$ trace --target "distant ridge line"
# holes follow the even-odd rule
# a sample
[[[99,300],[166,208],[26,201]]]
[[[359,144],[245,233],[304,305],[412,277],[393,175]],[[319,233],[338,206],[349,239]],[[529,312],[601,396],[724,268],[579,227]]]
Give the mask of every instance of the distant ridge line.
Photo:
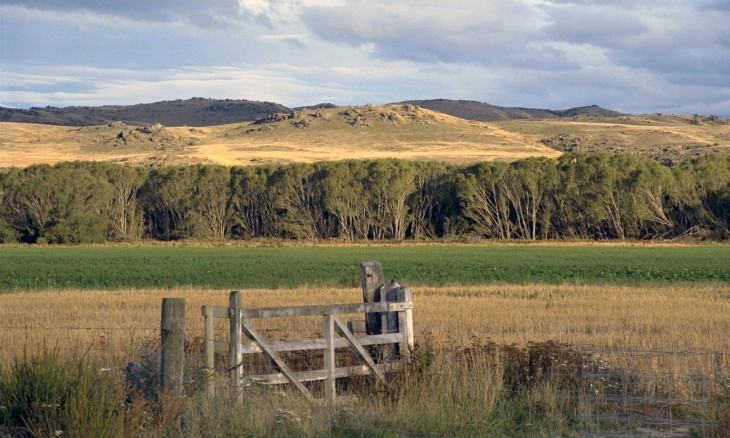
[[[304,109],[335,108],[335,104],[325,103],[289,108],[277,103],[245,100],[196,98],[130,105],[74,106],[61,108],[55,107],[36,107],[28,109],[16,109],[0,107],[0,121],[67,126],[84,126],[101,125],[119,121],[129,125],[139,126],[159,123],[166,126],[187,126],[196,127],[211,126],[252,121],[270,116],[277,113],[290,114]],[[482,102],[466,100],[432,99],[403,101],[394,104],[414,104],[423,108],[468,120],[479,121],[497,121],[519,119],[550,119],[576,117],[616,117],[626,115],[615,111],[605,109],[595,105],[572,108],[564,110],[556,110],[497,106]]]
[[[481,121],[497,121],[517,119],[545,119],[579,117],[616,117],[628,115],[616,111],[605,109],[596,105],[578,107],[561,110],[540,109],[517,107],[502,107],[482,102],[466,100],[434,99],[428,100],[413,100],[398,102],[405,104],[414,104],[425,108],[468,120]]]

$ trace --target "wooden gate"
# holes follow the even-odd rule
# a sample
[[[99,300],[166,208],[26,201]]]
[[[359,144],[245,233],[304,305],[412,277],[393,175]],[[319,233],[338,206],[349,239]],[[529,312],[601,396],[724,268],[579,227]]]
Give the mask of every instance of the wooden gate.
[[[303,382],[324,381],[324,396],[327,401],[334,401],[336,397],[335,379],[359,375],[373,375],[387,385],[384,374],[400,367],[403,361],[409,360],[410,351],[413,347],[413,326],[411,294],[409,289],[394,282],[378,286],[376,295],[371,293],[372,285],[366,273],[374,268],[379,271],[380,265],[376,262],[366,262],[360,265],[363,273],[363,293],[366,301],[370,292],[371,301],[360,304],[342,304],[288,307],[248,308],[242,306],[239,291],[230,292],[228,307],[203,306],[202,311],[205,321],[205,347],[208,378],[208,394],[212,396],[216,392],[213,381],[215,353],[228,353],[231,388],[235,397],[241,400],[245,381],[254,381],[263,384],[291,384],[307,398],[313,401],[314,397]],[[323,316],[323,338],[286,341],[268,341],[252,324],[253,318],[300,317]],[[322,350],[324,358],[324,368],[316,370],[294,371],[281,359],[280,352]],[[244,375],[241,370],[244,354],[261,353],[266,355],[276,372],[263,375]],[[363,365],[336,367],[335,352],[341,348],[350,348]],[[213,318],[224,318],[229,320],[230,335],[228,342],[215,341]],[[375,345],[391,346],[389,355],[378,361],[371,350]],[[362,323],[345,323],[340,316],[347,314],[363,314]]]

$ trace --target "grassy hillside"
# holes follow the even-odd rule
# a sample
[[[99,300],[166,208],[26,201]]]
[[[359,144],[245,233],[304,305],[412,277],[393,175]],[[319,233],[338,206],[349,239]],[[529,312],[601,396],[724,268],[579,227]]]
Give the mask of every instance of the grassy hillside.
[[[318,109],[310,109],[290,115],[281,113],[260,121],[200,128],[155,126],[136,127],[117,122],[99,126],[74,128],[43,125],[4,123],[0,135],[0,167],[18,166],[22,167],[41,162],[48,163],[75,160],[111,161],[141,165],[196,163],[214,163],[228,165],[242,165],[266,163],[308,162],[345,159],[396,158],[423,160],[438,160],[461,163],[488,160],[512,160],[533,156],[558,156],[559,152],[521,134],[506,131],[496,126],[464,120],[409,105],[391,105]]]
[[[203,127],[172,127],[158,124],[142,127],[116,122],[96,126],[72,127],[0,122],[0,167],[21,166],[75,160],[108,161],[141,165],[212,163],[227,165],[246,165],[266,163],[311,162],[326,160],[390,158],[442,161],[460,163],[494,160],[510,161],[532,156],[556,157],[562,152],[574,150],[628,152],[646,155],[667,164],[674,164],[706,153],[730,151],[730,122],[713,117],[663,115],[594,117],[585,115],[545,119],[507,120],[487,123],[462,119],[409,104],[376,106],[311,108],[293,113],[277,113],[252,122]]]
[[[524,135],[554,149],[567,152],[576,151],[596,152],[605,151],[620,153],[634,153],[648,156],[669,165],[674,164],[709,153],[730,151],[730,121],[714,117],[653,114],[649,115],[602,118],[537,121],[508,120],[496,123],[501,128],[512,133]]]

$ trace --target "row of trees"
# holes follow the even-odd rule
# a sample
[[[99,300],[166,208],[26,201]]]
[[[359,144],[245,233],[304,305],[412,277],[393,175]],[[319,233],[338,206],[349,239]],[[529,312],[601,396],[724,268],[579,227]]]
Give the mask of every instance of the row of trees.
[[[234,239],[269,238],[362,240],[367,239],[423,239],[470,235],[493,239],[652,239],[696,235],[704,238],[727,239],[730,235],[730,155],[707,155],[670,170],[649,159],[631,155],[571,153],[558,159],[532,158],[509,163],[487,162],[462,167],[445,163],[389,160],[330,162],[249,167],[199,165],[146,169],[106,163],[75,162],[7,170],[0,173],[0,242],[74,243],[150,239]]]

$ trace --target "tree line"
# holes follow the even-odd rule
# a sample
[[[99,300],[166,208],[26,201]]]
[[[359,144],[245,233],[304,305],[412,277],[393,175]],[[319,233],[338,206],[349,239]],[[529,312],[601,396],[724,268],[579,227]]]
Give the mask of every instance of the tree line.
[[[345,241],[423,239],[475,237],[500,240],[591,239],[664,239],[688,236],[725,241],[730,235],[730,154],[705,155],[671,169],[645,157],[625,154],[568,153],[558,159],[530,158],[512,162],[484,162],[471,165],[393,160],[350,161],[240,167],[192,165],[148,169],[108,163],[76,162],[5,169],[0,174],[0,242],[51,243],[84,243],[127,240],[230,239],[280,238],[309,240],[330,239]]]

